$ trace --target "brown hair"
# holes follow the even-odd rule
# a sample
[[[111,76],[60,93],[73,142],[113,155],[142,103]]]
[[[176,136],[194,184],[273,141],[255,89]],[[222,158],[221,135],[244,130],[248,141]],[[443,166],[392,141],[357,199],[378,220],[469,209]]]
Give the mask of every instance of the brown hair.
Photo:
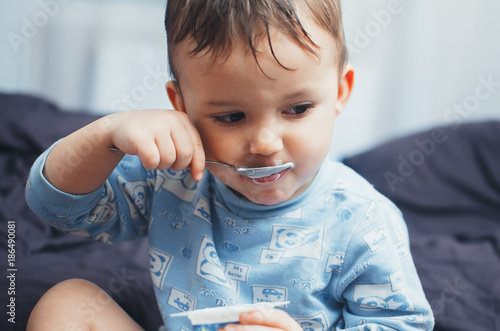
[[[165,23],[167,38],[169,66],[170,73],[174,81],[178,79],[174,58],[176,47],[182,41],[189,40],[195,42],[190,55],[198,54],[203,51],[211,54],[212,60],[229,57],[234,40],[243,40],[247,42],[248,46],[257,62],[255,45],[262,37],[266,37],[275,60],[285,68],[276,57],[274,53],[269,32],[271,27],[289,36],[297,42],[302,48],[318,56],[314,49],[317,45],[312,41],[299,20],[294,3],[302,2],[309,11],[311,16],[319,26],[330,32],[336,42],[338,52],[339,76],[347,59],[347,53],[342,25],[340,0],[167,0]]]

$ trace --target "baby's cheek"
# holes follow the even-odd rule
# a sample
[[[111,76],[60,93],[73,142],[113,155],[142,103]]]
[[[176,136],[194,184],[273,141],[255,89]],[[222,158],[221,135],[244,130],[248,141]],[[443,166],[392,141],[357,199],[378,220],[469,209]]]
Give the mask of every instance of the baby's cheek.
[[[319,130],[306,130],[299,135],[296,135],[289,139],[287,145],[288,153],[298,160],[309,159],[315,159],[323,155],[329,149],[330,139],[327,134],[321,134],[322,130],[320,128],[316,128]]]

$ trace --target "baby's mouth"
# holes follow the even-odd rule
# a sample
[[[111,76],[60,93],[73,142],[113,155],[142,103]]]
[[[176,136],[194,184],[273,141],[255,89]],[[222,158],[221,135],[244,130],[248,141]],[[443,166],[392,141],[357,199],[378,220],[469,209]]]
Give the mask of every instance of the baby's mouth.
[[[291,162],[287,162],[286,164],[282,164],[273,166],[258,167],[254,168],[240,168],[236,169],[239,173],[250,178],[255,179],[271,178],[278,174],[283,173],[287,170],[294,168],[294,164]]]
[[[288,173],[291,169],[292,168],[289,168],[274,174],[269,175],[269,176],[257,178],[251,178],[251,179],[255,184],[262,185],[266,185],[271,184],[277,181]]]

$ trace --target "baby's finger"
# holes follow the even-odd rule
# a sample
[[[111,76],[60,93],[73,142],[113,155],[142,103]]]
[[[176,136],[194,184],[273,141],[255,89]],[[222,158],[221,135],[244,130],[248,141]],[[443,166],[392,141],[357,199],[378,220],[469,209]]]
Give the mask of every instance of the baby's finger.
[[[205,168],[205,155],[203,146],[200,135],[194,126],[190,122],[185,125],[188,133],[191,138],[191,141],[193,148],[192,160],[191,161],[190,168],[193,178],[198,181],[202,179]]]
[[[159,152],[159,158],[160,156],[159,162],[156,168],[162,170],[169,168],[175,163],[177,158],[176,153],[176,147],[170,136],[168,136],[163,139],[156,139],[156,145]]]
[[[171,138],[175,147],[175,152],[176,158],[170,167],[172,169],[178,171],[185,169],[191,164],[193,155],[193,151],[194,149],[192,144],[190,135],[188,134],[186,130],[176,130],[171,134]]]
[[[254,311],[241,313],[239,322],[243,325],[258,325],[270,327],[284,330],[295,331],[302,331],[302,329],[294,319],[284,311],[277,309],[262,309]]]
[[[231,324],[226,326],[221,330],[228,331],[283,331],[283,329],[275,328],[266,326],[256,325],[236,325]]]
[[[137,150],[134,154],[138,155],[141,161],[146,169],[156,169],[160,162],[160,155],[157,146],[153,140],[149,139],[143,139],[143,141],[136,141],[138,147]]]

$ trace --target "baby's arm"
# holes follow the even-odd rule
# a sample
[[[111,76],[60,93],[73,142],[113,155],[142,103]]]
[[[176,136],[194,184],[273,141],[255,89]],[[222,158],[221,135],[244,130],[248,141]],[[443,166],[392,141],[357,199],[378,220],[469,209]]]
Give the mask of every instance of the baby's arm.
[[[43,172],[48,181],[59,190],[73,194],[83,194],[91,192],[100,187],[106,180],[125,154],[138,155],[146,169],[167,169],[180,170],[190,167],[193,178],[197,180],[201,179],[205,166],[205,158],[201,140],[197,131],[185,113],[177,111],[161,110],[136,110],[106,116],[73,133],[58,143],[48,155]],[[113,151],[114,147],[121,151]]]
[[[337,296],[337,300],[345,303],[342,320],[338,323],[336,330],[355,331],[362,329],[379,330],[432,330],[434,321],[430,306],[426,299],[410,252],[408,231],[399,211],[388,203],[378,202],[376,206],[366,213],[371,217],[364,217],[365,221],[351,236],[349,245],[344,257],[341,274],[334,286],[332,293]]]

